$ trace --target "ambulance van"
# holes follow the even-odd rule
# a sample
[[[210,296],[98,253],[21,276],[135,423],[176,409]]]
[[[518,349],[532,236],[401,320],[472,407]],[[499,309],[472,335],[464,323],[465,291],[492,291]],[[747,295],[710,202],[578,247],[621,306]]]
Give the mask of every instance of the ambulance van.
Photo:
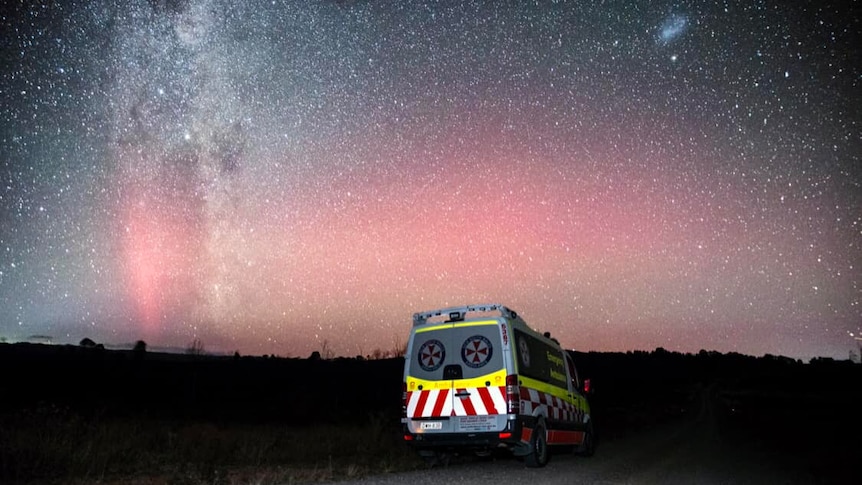
[[[487,454],[499,448],[507,449],[524,460],[528,467],[542,467],[548,462],[551,447],[567,445],[580,454],[588,456],[593,453],[594,435],[588,400],[589,381],[581,383],[572,359],[550,335],[535,332],[513,311],[500,304],[483,304],[440,309],[415,314],[405,357],[402,406],[404,440],[432,464],[447,460],[453,453],[464,452]]]

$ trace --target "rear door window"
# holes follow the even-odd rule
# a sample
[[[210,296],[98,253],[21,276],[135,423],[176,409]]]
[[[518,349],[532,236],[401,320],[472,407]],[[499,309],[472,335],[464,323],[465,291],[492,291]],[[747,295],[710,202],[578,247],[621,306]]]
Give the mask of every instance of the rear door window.
[[[499,326],[495,320],[486,322],[459,322],[451,324],[436,325],[427,330],[417,331],[414,337],[414,349],[410,366],[412,377],[430,381],[475,378],[495,372],[504,367]]]
[[[489,321],[485,322],[478,322],[455,326],[452,330],[455,354],[452,359],[451,363],[460,365],[462,369],[462,378],[467,379],[479,377],[498,371],[504,366],[499,325],[497,321]]]
[[[443,373],[445,367],[452,357],[453,349],[451,330],[451,324],[434,325],[429,329],[423,329],[416,332],[414,337],[413,352],[411,356],[410,374],[419,379],[432,381],[443,380]]]

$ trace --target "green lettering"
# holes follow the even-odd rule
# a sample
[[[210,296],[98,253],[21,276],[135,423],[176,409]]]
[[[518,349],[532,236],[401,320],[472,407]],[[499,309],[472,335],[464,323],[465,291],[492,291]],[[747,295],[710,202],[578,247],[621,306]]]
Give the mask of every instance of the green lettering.
[[[558,371],[552,370],[551,369],[550,374],[551,378],[563,383],[566,383],[566,376]]]

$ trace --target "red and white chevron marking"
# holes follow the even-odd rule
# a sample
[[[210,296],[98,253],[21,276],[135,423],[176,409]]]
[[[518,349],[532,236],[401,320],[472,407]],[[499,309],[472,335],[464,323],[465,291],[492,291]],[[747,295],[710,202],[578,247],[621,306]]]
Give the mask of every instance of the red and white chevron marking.
[[[427,390],[408,392],[407,401],[407,414],[408,418],[484,415],[506,414],[505,387],[481,387],[477,388],[470,388]]]
[[[548,418],[565,421],[578,422],[582,422],[584,418],[584,411],[556,396],[528,388],[520,387],[521,409],[522,414],[531,415],[542,406],[548,410],[544,413]]]

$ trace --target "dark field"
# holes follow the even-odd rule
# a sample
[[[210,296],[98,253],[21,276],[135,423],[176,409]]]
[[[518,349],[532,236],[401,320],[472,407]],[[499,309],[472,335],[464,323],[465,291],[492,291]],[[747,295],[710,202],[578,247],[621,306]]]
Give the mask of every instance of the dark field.
[[[400,440],[401,359],[370,360],[354,359],[318,360],[169,354],[26,344],[0,344],[0,483],[144,483],[189,484],[212,483],[291,483],[323,481],[423,467]],[[706,395],[711,400],[719,439],[739,444],[741,451],[756,459],[791,467],[814,482],[837,483],[858,478],[857,464],[862,453],[862,366],[822,359],[807,364],[780,357],[752,357],[719,353],[679,354],[658,349],[650,353],[572,353],[582,376],[591,378],[594,390],[591,401],[600,441],[623,440],[697,412]]]

